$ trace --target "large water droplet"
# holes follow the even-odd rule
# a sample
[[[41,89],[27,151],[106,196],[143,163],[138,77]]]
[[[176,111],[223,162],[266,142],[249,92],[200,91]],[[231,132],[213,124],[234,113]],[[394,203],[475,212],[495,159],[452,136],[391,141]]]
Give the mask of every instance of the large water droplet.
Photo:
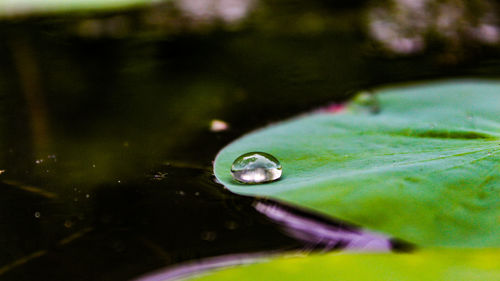
[[[247,184],[256,184],[274,181],[280,178],[282,174],[282,167],[279,161],[273,156],[267,153],[261,152],[250,152],[240,156],[232,163],[231,172],[233,178],[239,182]]]

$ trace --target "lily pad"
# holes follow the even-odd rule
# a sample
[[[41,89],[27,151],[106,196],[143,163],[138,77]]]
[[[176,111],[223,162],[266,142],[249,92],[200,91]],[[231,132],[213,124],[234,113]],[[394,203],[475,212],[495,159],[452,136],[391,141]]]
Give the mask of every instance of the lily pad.
[[[482,250],[429,250],[411,254],[338,254],[334,253],[323,255],[313,255],[305,257],[284,257],[275,259],[269,262],[236,267],[214,272],[212,274],[196,277],[188,280],[208,281],[213,280],[221,281],[228,280],[263,280],[282,280],[286,281],[299,280],[385,280],[451,280],[455,281],[462,280],[500,280],[500,262],[498,258],[500,251],[496,249]]]
[[[235,141],[219,152],[214,164],[216,178],[232,192],[243,195],[274,199],[313,212],[344,220],[424,246],[475,247],[500,247],[500,82],[483,80],[454,80],[374,90],[377,110],[366,110],[375,103],[355,100],[339,113],[318,112],[305,115],[251,133]],[[232,162],[240,155],[252,151],[261,151],[272,154],[282,163],[283,175],[279,181],[257,185],[244,185],[232,179],[230,172]]]

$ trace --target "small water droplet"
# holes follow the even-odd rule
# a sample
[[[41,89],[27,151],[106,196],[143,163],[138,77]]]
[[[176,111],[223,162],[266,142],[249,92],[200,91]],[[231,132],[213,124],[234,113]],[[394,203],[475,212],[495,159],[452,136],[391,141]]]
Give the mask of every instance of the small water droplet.
[[[358,94],[354,97],[350,107],[365,112],[373,114],[379,113],[380,111],[380,105],[377,97],[372,93],[367,91],[363,91]]]
[[[251,153],[246,153],[238,157],[232,164],[231,171],[232,176],[236,181],[247,184],[256,184],[274,181],[280,178],[282,174],[282,167],[279,161],[273,156],[267,153],[261,152],[249,152]]]
[[[37,212],[34,213],[35,218],[40,218],[41,217],[41,213],[37,211]]]
[[[90,198],[90,194],[87,193],[85,196],[87,199]]]

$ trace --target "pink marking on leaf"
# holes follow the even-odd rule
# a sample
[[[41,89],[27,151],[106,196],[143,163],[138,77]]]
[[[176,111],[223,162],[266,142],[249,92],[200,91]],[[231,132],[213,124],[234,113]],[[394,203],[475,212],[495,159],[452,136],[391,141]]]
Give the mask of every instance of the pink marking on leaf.
[[[328,105],[325,107],[320,109],[320,112],[334,113],[334,114],[338,113],[343,112],[346,108],[345,104],[341,103],[342,104],[335,103],[331,103],[333,104]]]

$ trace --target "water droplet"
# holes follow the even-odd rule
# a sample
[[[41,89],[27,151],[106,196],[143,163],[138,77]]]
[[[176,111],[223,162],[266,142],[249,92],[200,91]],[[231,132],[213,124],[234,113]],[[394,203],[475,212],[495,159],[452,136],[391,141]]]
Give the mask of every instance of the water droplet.
[[[37,211],[37,212],[34,213],[35,218],[40,218],[41,214],[41,213]]]
[[[256,184],[274,181],[280,178],[282,174],[282,167],[279,161],[271,155],[263,152],[250,152],[240,156],[232,163],[231,171],[232,177],[239,182],[249,184]]]
[[[374,114],[380,112],[380,105],[378,100],[376,96],[372,93],[365,91],[358,93],[354,98],[350,106],[350,107],[356,110],[359,110],[363,112]]]

